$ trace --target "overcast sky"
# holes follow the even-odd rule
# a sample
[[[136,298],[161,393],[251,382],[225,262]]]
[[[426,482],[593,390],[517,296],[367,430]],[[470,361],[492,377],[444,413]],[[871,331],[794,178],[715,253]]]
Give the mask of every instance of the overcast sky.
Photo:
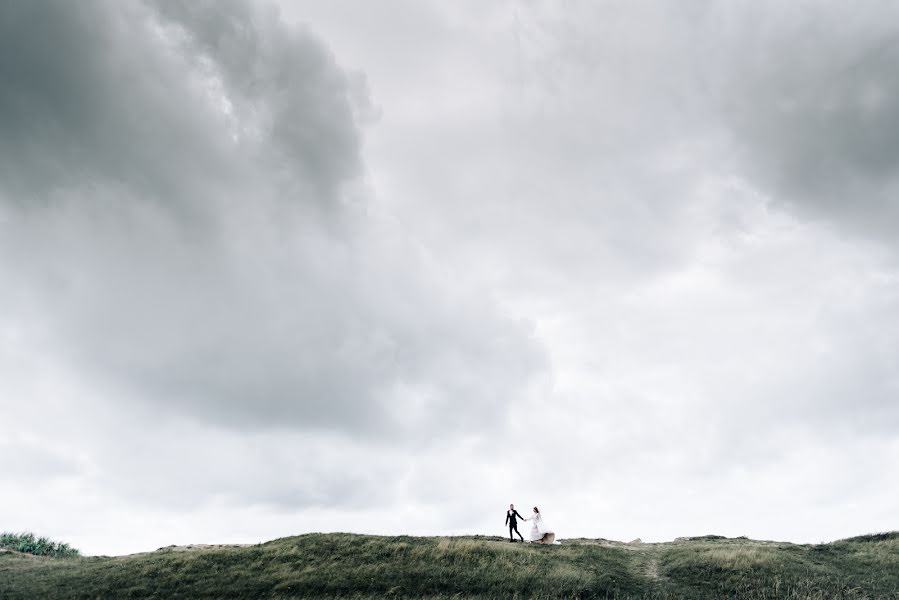
[[[125,553],[184,543],[255,542],[309,531],[502,535],[505,505],[539,506],[558,536],[657,541],[704,533],[813,543],[899,527],[899,26],[896,2],[527,1],[285,0],[281,6],[249,1],[13,1],[0,3],[0,423],[0,530],[28,530],[72,543],[88,553]]]

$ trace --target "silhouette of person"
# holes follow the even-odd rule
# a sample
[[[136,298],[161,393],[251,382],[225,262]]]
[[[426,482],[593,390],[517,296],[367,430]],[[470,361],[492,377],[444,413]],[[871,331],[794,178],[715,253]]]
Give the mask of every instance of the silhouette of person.
[[[518,530],[517,523],[517,519],[525,519],[514,509],[514,504],[510,504],[506,516],[506,523],[509,528],[510,542],[514,542],[513,531],[517,534],[522,542],[524,541],[522,536]]]

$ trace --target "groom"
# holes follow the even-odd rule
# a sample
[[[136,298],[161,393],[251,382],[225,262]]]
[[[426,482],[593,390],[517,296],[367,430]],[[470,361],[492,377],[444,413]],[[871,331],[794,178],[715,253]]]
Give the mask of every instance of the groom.
[[[509,528],[510,542],[515,542],[512,535],[513,531],[517,534],[523,543],[523,538],[517,527],[517,518],[524,519],[514,508],[514,504],[510,504],[506,517],[506,523]]]

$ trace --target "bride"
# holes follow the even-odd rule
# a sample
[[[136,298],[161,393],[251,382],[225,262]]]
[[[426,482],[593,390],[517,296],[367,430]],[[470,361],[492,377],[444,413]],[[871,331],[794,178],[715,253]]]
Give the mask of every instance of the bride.
[[[533,508],[533,516],[524,520],[528,521],[532,521],[532,526],[530,534],[530,540],[532,543],[551,544],[555,541],[555,533],[549,530],[548,530],[543,521],[540,513],[538,507]]]

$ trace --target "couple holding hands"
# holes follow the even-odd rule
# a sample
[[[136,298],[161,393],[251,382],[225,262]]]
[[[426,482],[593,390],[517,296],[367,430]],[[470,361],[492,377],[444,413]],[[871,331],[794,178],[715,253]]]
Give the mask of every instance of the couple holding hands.
[[[525,521],[532,521],[532,525],[529,542],[533,543],[552,544],[556,538],[554,532],[548,530],[544,524],[540,513],[538,507],[534,506],[532,516],[528,518],[523,517],[514,509],[514,504],[510,504],[506,516],[506,524],[509,528],[510,542],[514,542],[513,533],[517,534],[523,543],[524,539],[518,530],[518,519]]]

